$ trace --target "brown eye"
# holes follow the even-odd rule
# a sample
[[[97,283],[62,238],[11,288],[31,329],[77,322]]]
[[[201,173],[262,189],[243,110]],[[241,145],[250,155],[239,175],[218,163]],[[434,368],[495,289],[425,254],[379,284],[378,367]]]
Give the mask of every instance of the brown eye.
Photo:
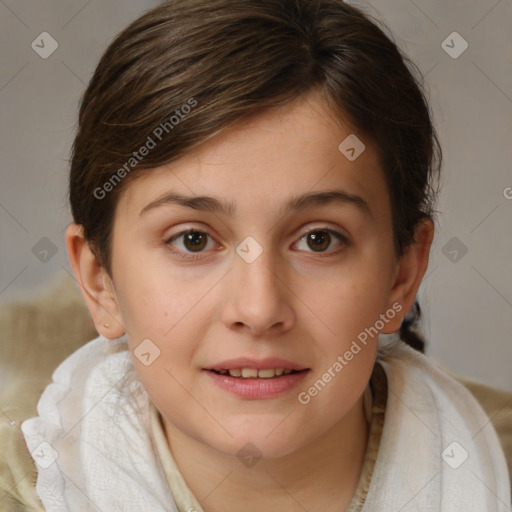
[[[184,246],[189,250],[194,252],[201,251],[206,246],[208,234],[196,231],[192,231],[184,235]]]
[[[316,231],[306,235],[307,241],[308,246],[312,249],[316,251],[324,251],[328,248],[331,241],[331,235],[326,231]]]
[[[191,254],[195,253],[200,254],[207,248],[212,248],[216,245],[214,241],[207,233],[196,230],[189,230],[176,234],[166,241],[166,244],[173,247],[178,251],[173,250],[173,251],[186,257]],[[211,246],[207,247],[209,242]]]
[[[297,243],[299,249],[304,250],[307,252],[314,252],[319,253],[328,252],[329,254],[333,252],[332,250],[328,250],[333,244],[335,242],[333,249],[349,245],[349,242],[347,238],[338,232],[328,229],[317,229],[309,232],[302,236]],[[305,242],[306,247],[299,247],[302,242]]]

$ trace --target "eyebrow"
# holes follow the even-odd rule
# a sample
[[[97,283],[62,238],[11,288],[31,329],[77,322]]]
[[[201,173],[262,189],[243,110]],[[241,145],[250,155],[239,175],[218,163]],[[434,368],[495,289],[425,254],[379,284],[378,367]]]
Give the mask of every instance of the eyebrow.
[[[284,205],[281,210],[282,215],[308,208],[318,206],[323,206],[335,203],[354,206],[367,216],[371,216],[371,211],[369,205],[362,197],[340,190],[329,190],[323,191],[308,193],[295,197],[289,199]],[[176,204],[176,205],[200,211],[220,213],[230,216],[234,215],[236,211],[236,203],[209,196],[185,196],[172,192],[170,192],[146,205],[140,212],[140,216],[150,211],[165,205]]]

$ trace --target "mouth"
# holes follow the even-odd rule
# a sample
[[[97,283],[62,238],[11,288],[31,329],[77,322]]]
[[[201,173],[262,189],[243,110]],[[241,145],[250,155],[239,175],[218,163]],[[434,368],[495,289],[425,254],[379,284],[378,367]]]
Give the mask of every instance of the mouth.
[[[210,377],[212,382],[219,388],[242,399],[249,400],[256,400],[276,398],[291,392],[305,379],[311,368],[307,368],[286,360],[274,358],[262,360],[242,358],[224,362],[209,368],[203,368],[203,372]]]
[[[248,379],[276,379],[299,373],[303,373],[309,371],[308,368],[300,370],[280,368],[268,368],[264,369],[250,368],[232,368],[234,369],[207,370],[222,376],[228,376],[243,380]]]
[[[292,375],[309,371],[310,369],[292,361],[275,357],[262,359],[256,359],[244,357],[240,358],[227,360],[207,368],[203,369],[221,376],[230,377],[243,380],[250,379],[280,379]]]

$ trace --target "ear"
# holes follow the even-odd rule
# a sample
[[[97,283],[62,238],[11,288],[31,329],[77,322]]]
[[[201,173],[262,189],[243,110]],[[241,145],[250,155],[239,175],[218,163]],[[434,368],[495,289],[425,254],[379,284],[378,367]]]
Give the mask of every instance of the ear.
[[[66,246],[73,271],[98,333],[110,339],[114,339],[126,332],[121,322],[121,317],[113,283],[107,272],[100,264],[85,239],[82,226],[72,223],[66,230]]]
[[[412,307],[422,280],[428,266],[429,256],[431,246],[434,235],[434,226],[431,220],[427,219],[421,219],[416,226],[415,231],[415,241],[403,250],[404,251],[397,265],[395,277],[390,292],[388,302],[388,308],[400,313],[387,323],[381,332],[384,334],[390,334],[395,332],[399,329],[404,317]]]

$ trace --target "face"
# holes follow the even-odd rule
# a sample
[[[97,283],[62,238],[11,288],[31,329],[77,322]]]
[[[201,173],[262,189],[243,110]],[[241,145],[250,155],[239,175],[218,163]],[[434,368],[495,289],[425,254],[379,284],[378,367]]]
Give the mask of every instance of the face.
[[[389,199],[384,178],[374,146],[360,135],[366,149],[352,162],[337,148],[353,131],[333,122],[321,97],[313,93],[288,106],[262,114],[224,131],[172,164],[150,170],[131,182],[120,196],[115,215],[112,252],[112,277],[121,320],[126,330],[131,350],[147,355],[133,360],[141,381],[169,428],[232,456],[249,441],[268,457],[283,456],[319,438],[358,410],[374,364],[377,340],[375,328],[384,332],[392,302],[391,292],[396,272]],[[177,202],[177,195],[190,200]],[[294,370],[287,377],[283,369]]]

